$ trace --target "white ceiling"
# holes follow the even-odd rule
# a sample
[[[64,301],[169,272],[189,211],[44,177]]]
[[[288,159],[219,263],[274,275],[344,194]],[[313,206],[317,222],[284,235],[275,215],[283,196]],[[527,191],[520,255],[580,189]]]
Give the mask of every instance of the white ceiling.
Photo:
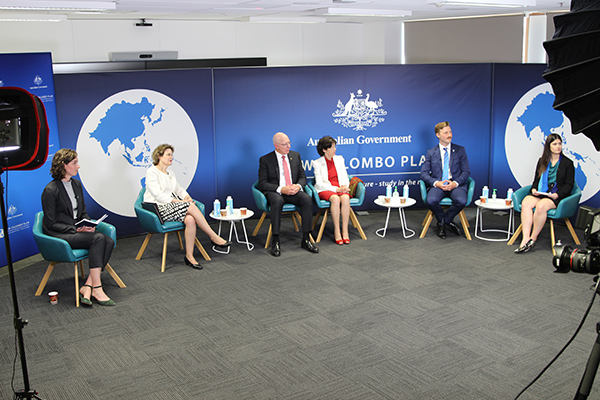
[[[159,0],[116,0],[116,10],[100,13],[86,13],[53,11],[50,13],[67,14],[68,19],[129,19],[134,20],[144,18],[149,22],[168,19],[218,21],[239,21],[249,17],[265,16],[282,18],[295,17],[322,17],[318,10],[326,8],[350,8],[376,10],[410,10],[412,15],[400,18],[327,16],[327,22],[362,22],[440,18],[521,13],[530,13],[560,11],[569,12],[570,1],[546,0],[535,0],[536,6],[519,8],[443,5],[429,4],[427,0]],[[0,5],[14,3],[24,6],[31,3],[40,4],[58,2],[58,0],[0,0]],[[70,0],[76,3],[85,3],[87,0]],[[105,0],[95,0],[97,2],[112,2]],[[0,11],[3,15],[9,11]],[[24,11],[18,11],[21,15]],[[41,11],[35,11],[38,15]]]

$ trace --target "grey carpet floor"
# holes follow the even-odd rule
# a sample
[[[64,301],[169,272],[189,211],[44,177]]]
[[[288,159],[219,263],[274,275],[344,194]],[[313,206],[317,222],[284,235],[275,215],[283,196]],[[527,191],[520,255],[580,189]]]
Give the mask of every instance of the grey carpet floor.
[[[385,239],[373,233],[384,225],[384,211],[358,216],[369,239],[365,241],[352,229],[350,246],[335,246],[329,222],[317,256],[303,250],[289,220],[282,222],[282,257],[274,258],[263,248],[268,227],[250,239],[257,247],[249,253],[243,245],[234,244],[228,256],[209,251],[213,261],[203,263],[205,269],[199,272],[183,265],[183,254],[174,237],[170,240],[166,272],[160,273],[161,238],[155,236],[141,261],[134,260],[144,236],[121,238],[110,262],[128,286],[120,289],[106,272],[103,276],[105,290],[117,303],[116,307],[75,308],[72,266],[61,264],[56,268],[44,292],[58,290],[59,304],[51,306],[46,295],[33,296],[48,264],[36,256],[16,264],[16,278],[21,315],[28,320],[24,335],[31,386],[46,400],[81,399],[346,399],[431,399],[482,400],[513,399],[561,349],[575,330],[592,297],[592,274],[554,274],[551,259],[549,230],[547,226],[533,252],[517,256],[505,242],[470,241],[450,234],[446,240],[437,239],[434,226],[425,238],[417,239],[425,210],[407,210],[408,226],[418,232],[413,238],[403,239],[397,215],[393,213]],[[599,312],[596,305],[577,339],[548,372],[520,399],[573,399],[594,341]],[[12,298],[5,267],[0,272],[0,399],[10,399],[15,347]],[[486,227],[505,227],[506,216],[486,213]],[[566,227],[558,225],[557,234],[567,245],[572,243]],[[23,389],[21,366],[17,360],[14,388]],[[599,382],[592,390],[590,398],[600,398]],[[475,209],[466,210],[472,226],[475,222]],[[248,232],[252,232],[257,220],[247,221]],[[208,248],[208,238],[199,232],[200,241]]]

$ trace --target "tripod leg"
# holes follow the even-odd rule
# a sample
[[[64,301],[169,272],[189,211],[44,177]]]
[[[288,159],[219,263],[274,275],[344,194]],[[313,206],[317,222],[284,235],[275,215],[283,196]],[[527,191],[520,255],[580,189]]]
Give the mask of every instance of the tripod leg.
[[[574,399],[577,400],[583,400],[588,398],[600,361],[600,324],[597,324],[597,332],[599,332],[588,360],[585,371],[578,389],[578,391]]]

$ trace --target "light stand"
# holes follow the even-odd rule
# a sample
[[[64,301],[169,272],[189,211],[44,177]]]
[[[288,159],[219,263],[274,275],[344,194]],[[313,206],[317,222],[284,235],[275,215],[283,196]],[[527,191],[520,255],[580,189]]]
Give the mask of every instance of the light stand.
[[[15,392],[15,399],[42,399],[37,396],[38,392],[30,388],[22,329],[29,322],[21,318],[19,312],[17,294],[13,268],[9,238],[8,226],[4,198],[4,186],[0,178],[0,209],[2,221],[2,225],[4,229],[4,239],[6,250],[7,266],[9,273],[11,288],[14,310],[14,325],[17,335],[24,386],[23,390]],[[0,177],[4,172],[3,166],[0,170]]]

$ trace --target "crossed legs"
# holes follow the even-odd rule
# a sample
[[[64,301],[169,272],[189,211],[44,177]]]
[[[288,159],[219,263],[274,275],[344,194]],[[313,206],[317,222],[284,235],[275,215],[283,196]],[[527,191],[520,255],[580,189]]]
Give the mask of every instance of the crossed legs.
[[[197,226],[208,235],[211,241],[218,245],[226,244],[226,240],[223,239],[214,232],[206,220],[202,213],[194,203],[192,203],[188,209],[186,217],[184,219],[185,229],[184,233],[185,241],[185,250],[187,259],[193,264],[197,264],[197,263],[193,255],[194,250]]]
[[[547,212],[552,209],[556,208],[555,204],[551,199],[545,198],[541,198],[529,195],[523,199],[521,206],[522,241],[519,247],[523,247],[530,239],[535,242],[545,223],[547,218]]]

